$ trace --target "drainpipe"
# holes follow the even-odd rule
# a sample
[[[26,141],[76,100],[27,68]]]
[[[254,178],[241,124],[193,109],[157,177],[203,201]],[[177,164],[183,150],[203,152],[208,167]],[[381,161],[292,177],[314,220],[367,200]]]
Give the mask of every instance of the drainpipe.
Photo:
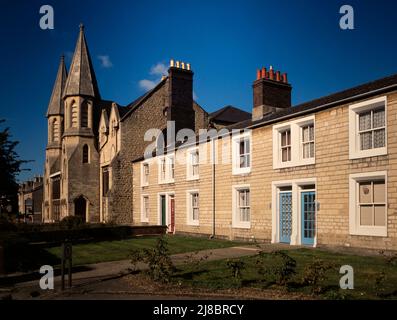
[[[215,236],[215,207],[216,209],[215,202],[215,171],[216,167],[215,161],[216,157],[215,156],[215,139],[213,139],[212,142],[212,153],[211,157],[212,163],[212,233],[210,237],[210,239],[213,239]]]

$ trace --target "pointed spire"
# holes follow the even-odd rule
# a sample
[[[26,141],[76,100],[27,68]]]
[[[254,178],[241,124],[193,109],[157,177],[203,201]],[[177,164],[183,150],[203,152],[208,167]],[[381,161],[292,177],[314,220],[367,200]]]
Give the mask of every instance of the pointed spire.
[[[60,61],[55,82],[54,84],[52,93],[48,107],[47,113],[47,117],[51,115],[62,115],[64,112],[63,101],[62,96],[63,98],[63,90],[64,90],[67,77],[67,70],[64,61],[64,57],[62,54]]]
[[[100,96],[96,79],[84,33],[84,28],[83,24],[80,24],[80,31],[72,61],[64,92],[64,97],[69,96],[75,96],[82,95],[100,99]]]

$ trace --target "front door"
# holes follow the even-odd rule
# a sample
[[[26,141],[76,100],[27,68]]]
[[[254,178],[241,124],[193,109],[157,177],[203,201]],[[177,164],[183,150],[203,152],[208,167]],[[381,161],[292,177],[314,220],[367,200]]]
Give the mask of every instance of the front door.
[[[316,231],[315,222],[316,217],[315,216],[315,191],[306,191],[301,193],[301,199],[302,229],[302,244],[310,245],[314,245],[314,239]]]
[[[166,197],[165,195],[161,195],[161,225],[165,226],[167,225],[166,222]]]
[[[170,197],[170,215],[171,221],[169,231],[169,233],[174,233],[175,231],[175,202],[174,197],[172,194]]]
[[[292,192],[281,192],[279,195],[279,202],[280,230],[280,242],[289,244],[291,240],[292,226]]]
[[[86,222],[86,212],[87,206],[86,199],[82,196],[78,197],[80,198],[75,199],[74,206],[75,204],[75,216],[77,216],[81,217],[82,221]]]

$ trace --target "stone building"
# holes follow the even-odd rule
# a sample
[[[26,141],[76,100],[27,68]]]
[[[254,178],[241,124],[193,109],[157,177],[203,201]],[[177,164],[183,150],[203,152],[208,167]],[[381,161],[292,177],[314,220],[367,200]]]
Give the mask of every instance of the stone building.
[[[291,107],[291,88],[286,75],[271,70],[260,69],[253,84],[253,110],[251,119],[227,126],[217,136],[168,150],[168,154],[145,159],[141,157],[133,160],[133,206],[134,220],[143,223],[167,225],[170,232],[196,234],[233,239],[254,239],[294,245],[325,246],[346,246],[397,250],[397,74],[302,104]],[[180,160],[164,174],[162,163],[166,157]]]
[[[43,193],[43,177],[39,176],[34,178],[33,180],[29,180],[24,182],[19,185],[18,196],[18,213],[22,214],[31,218],[32,222],[42,222],[42,215]]]
[[[112,222],[126,224],[136,223],[132,210],[132,168],[131,161],[141,155],[150,141],[144,141],[144,136],[148,129],[156,128],[160,132],[165,130],[169,121],[173,122],[176,131],[182,128],[189,128],[196,132],[201,128],[213,127],[222,124],[218,118],[210,119],[208,114],[193,98],[193,72],[189,64],[177,61],[172,63],[166,76],[152,89],[126,106],[122,106],[113,101],[103,100],[100,94],[86,40],[83,26],[81,26],[69,73],[62,57],[61,59],[47,112],[48,126],[48,138],[45,163],[43,217],[43,222],[56,222],[69,215],[81,216],[87,222]],[[247,118],[247,113],[233,107],[235,114],[231,123],[236,123]]]
[[[193,72],[190,64],[171,60],[168,74],[152,89],[126,106],[101,98],[82,26],[68,75],[62,58],[47,111],[48,125],[44,186],[43,221],[57,221],[69,215],[77,215],[90,222],[114,222],[124,224],[160,224],[168,226],[168,232],[195,234],[233,239],[253,239],[295,245],[322,246],[326,245],[364,247],[378,249],[397,249],[397,74],[295,106],[291,104],[292,87],[286,75],[272,69],[259,69],[253,85],[253,100],[252,115],[229,105],[209,114],[193,99]],[[177,136],[181,129],[189,129],[189,135]],[[203,135],[200,129],[210,129]]]

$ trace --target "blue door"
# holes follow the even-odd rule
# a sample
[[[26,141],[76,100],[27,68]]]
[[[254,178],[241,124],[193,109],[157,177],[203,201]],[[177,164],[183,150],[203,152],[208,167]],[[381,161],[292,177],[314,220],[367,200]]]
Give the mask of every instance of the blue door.
[[[279,211],[280,221],[280,242],[289,244],[291,239],[292,225],[292,193],[290,192],[282,192],[284,193],[280,193],[279,203],[280,213]]]
[[[310,245],[314,245],[314,239],[316,230],[315,229],[315,192],[313,191],[301,192],[301,203],[302,225],[302,244]]]

